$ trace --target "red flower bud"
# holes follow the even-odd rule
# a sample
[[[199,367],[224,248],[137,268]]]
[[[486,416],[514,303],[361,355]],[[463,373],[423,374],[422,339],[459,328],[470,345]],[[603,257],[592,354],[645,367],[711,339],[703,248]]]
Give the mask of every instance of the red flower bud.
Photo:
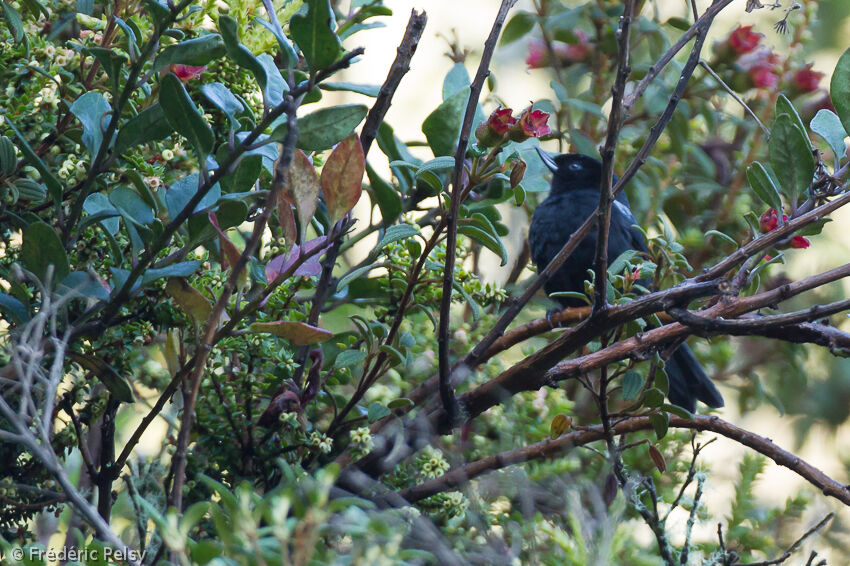
[[[171,70],[180,80],[184,82],[198,78],[206,69],[206,66],[194,66],[179,64],[171,64]]]
[[[825,74],[820,72],[817,72],[812,69],[812,64],[810,64],[805,67],[796,71],[793,76],[793,86],[801,93],[808,93],[816,91],[820,86],[820,81],[824,78]]]
[[[758,88],[768,88],[772,89],[777,87],[779,80],[779,76],[772,66],[759,64],[750,68],[749,73],[753,87]]]
[[[763,232],[770,232],[778,227],[778,216],[777,212],[774,208],[770,208],[764,213],[762,215],[759,220],[760,228]],[[787,215],[783,214],[783,222],[787,221]]]
[[[729,46],[739,55],[748,53],[753,51],[759,44],[764,34],[754,33],[752,31],[753,25],[748,26],[740,26],[731,32],[728,39]]]
[[[798,235],[793,237],[790,244],[791,248],[802,249],[810,247],[810,242],[807,238]]]
[[[576,28],[573,33],[577,39],[577,43],[573,44],[559,41],[552,41],[551,46],[552,52],[562,65],[567,65],[584,61],[592,51],[593,46],[590,42],[586,33],[582,29]],[[526,59],[526,63],[528,67],[534,69],[546,67],[550,64],[550,54],[544,41],[534,39],[530,41],[528,55]]]

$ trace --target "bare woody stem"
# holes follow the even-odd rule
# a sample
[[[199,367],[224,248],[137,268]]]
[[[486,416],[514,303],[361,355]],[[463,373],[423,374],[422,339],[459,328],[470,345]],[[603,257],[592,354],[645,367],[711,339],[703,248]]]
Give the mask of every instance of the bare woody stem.
[[[621,18],[618,34],[619,55],[617,73],[612,92],[612,106],[609,114],[606,140],[601,153],[602,159],[602,176],[599,203],[596,214],[597,235],[594,266],[595,271],[593,311],[597,312],[607,307],[607,266],[608,244],[611,214],[614,197],[612,192],[614,157],[622,121],[622,102],[627,81],[631,71],[629,62],[630,56],[630,34],[634,8],[634,0],[629,0],[626,4],[624,14]]]
[[[601,424],[572,432],[553,440],[548,439],[538,443],[493,455],[452,470],[440,477],[401,491],[400,496],[409,502],[415,502],[435,494],[461,487],[470,480],[483,474],[527,461],[546,459],[561,456],[574,447],[605,439]],[[716,433],[730,439],[772,459],[776,464],[788,468],[813,485],[826,495],[837,499],[846,505],[850,505],[850,489],[828,476],[822,471],[788,451],[778,446],[769,439],[736,426],[717,417],[698,415],[692,420],[670,414],[670,427]],[[612,425],[612,434],[619,435],[651,429],[652,425],[648,416],[627,418]]]
[[[465,156],[468,145],[471,128],[483,84],[489,74],[489,66],[500,33],[508,13],[517,0],[502,0],[500,7],[484,47],[480,64],[470,87],[470,92],[454,157],[454,166],[450,206],[446,219],[447,232],[445,266],[444,271],[438,333],[440,383],[439,390],[444,409],[450,421],[454,421],[457,415],[457,409],[451,379],[451,370],[449,346],[449,335],[451,296],[453,291],[459,208],[465,188],[462,183]]]
[[[409,70],[411,60],[415,52],[427,22],[427,15],[424,11],[419,13],[413,8],[403,38],[397,49],[397,55],[391,66],[386,78],[380,89],[377,99],[368,114],[361,132],[361,142],[364,154],[368,155],[372,143],[377,135],[380,126],[391,104],[392,99],[403,77]]]

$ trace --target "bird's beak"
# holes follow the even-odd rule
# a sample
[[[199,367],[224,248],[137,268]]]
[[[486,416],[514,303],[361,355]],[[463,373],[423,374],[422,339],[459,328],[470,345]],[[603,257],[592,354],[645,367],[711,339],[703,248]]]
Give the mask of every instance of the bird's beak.
[[[542,161],[547,168],[554,173],[557,171],[558,167],[554,159],[550,154],[543,150],[538,146],[536,149]]]

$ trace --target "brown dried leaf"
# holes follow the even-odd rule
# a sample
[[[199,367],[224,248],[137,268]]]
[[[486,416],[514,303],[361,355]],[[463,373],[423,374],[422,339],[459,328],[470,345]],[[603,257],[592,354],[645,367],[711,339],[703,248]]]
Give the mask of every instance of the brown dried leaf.
[[[611,505],[615,499],[618,492],[619,486],[617,479],[613,473],[609,473],[606,478],[603,493],[603,500],[607,507]]]
[[[177,277],[173,277],[168,279],[165,289],[167,294],[175,300],[181,309],[191,317],[199,325],[207,321],[212,311],[212,303],[199,291],[190,285],[185,279]]]
[[[663,474],[666,470],[666,462],[663,456],[659,450],[653,445],[649,445],[649,454],[655,465],[658,470]]]
[[[321,186],[331,223],[334,224],[342,218],[350,211],[360,198],[362,190],[362,181],[365,170],[365,156],[357,134],[353,134],[338,144],[329,157],[322,171]]]

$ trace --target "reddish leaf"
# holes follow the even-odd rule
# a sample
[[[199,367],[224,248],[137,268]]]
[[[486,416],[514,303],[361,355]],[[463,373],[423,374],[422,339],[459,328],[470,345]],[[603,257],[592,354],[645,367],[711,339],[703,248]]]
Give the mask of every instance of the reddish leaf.
[[[214,212],[209,212],[208,215],[209,220],[218,234],[222,252],[222,268],[225,268],[236,265],[240,258],[241,254],[234,244],[220,228],[216,216]]]
[[[260,425],[269,428],[279,423],[280,416],[285,413],[296,412],[300,412],[301,407],[297,393],[282,387],[273,397],[268,406],[257,422]]]
[[[274,322],[261,322],[250,324],[250,330],[254,332],[265,332],[270,333],[276,336],[285,338],[295,345],[304,345],[313,344],[325,341],[335,336],[332,332],[302,322],[290,321],[278,321]]]
[[[279,255],[268,262],[265,269],[265,274],[267,283],[273,282],[280,274],[288,271],[302,253],[305,254],[311,253],[315,248],[323,248],[327,246],[327,239],[324,235],[310,241],[305,244],[303,253],[297,244],[292,246],[288,253]],[[305,276],[317,276],[321,274],[322,267],[319,259],[322,255],[321,250],[307,259],[295,270],[294,275]]]
[[[312,363],[306,381],[306,385],[301,395],[300,401],[302,406],[306,406],[317,396],[321,386],[320,378],[323,361],[323,354],[321,349],[317,348],[310,351],[309,356]]]
[[[362,189],[362,179],[365,172],[365,157],[357,134],[353,134],[338,144],[329,157],[322,171],[321,186],[331,223],[335,223],[346,215],[359,200]]]
[[[281,195],[277,202],[279,224],[280,224],[287,247],[291,247],[295,242],[297,238],[297,229],[294,215],[292,210],[292,206],[285,196]]]
[[[296,207],[300,229],[300,241],[303,242],[306,229],[315,212],[317,206],[319,191],[321,187],[318,177],[312,163],[305,153],[300,149],[295,151],[291,165],[287,174],[284,198]]]

